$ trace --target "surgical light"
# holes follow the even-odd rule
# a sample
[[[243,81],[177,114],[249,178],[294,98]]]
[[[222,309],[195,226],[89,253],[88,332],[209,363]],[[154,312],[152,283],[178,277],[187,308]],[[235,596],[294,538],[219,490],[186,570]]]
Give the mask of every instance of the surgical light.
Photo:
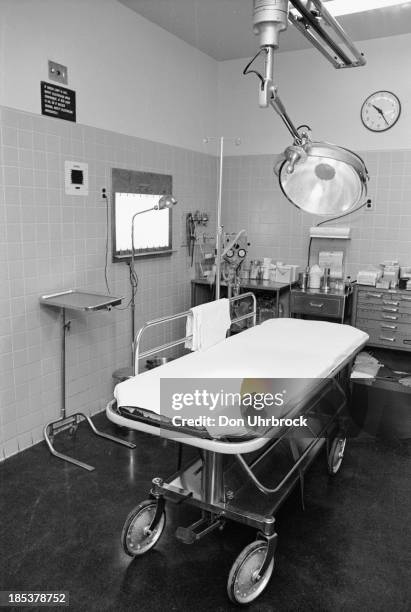
[[[260,78],[259,97],[259,107],[271,106],[281,118],[293,138],[293,142],[284,152],[275,168],[282,191],[291,203],[302,210],[316,215],[332,215],[345,214],[356,209],[367,195],[368,172],[362,159],[354,153],[344,148],[324,142],[313,142],[310,137],[310,128],[304,125],[297,128],[288,115],[274,84],[274,51],[279,47],[279,34],[287,28],[287,17],[336,68],[361,66],[365,64],[365,59],[348,38],[342,28],[326,9],[320,0],[289,0],[254,0],[254,10],[253,27],[255,33],[259,36],[260,50],[244,69],[244,74],[254,73]],[[255,60],[260,56],[264,58],[264,75],[251,67]],[[297,15],[287,10],[291,5],[296,9]],[[336,34],[334,38],[329,35],[329,28]]]
[[[300,152],[294,144],[286,149],[280,161],[275,170],[279,178],[280,186],[284,194],[291,203],[308,213],[319,215],[333,215],[344,214],[360,205],[366,199],[367,189],[368,173],[363,161],[359,156],[349,150],[326,143],[312,142],[308,140],[300,146]]]

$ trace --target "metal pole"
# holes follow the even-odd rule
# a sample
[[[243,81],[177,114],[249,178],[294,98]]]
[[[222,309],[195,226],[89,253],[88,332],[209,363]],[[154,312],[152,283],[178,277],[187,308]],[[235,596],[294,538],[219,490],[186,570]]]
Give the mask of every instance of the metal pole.
[[[62,336],[61,359],[61,390],[61,419],[66,419],[66,335],[67,327],[65,313],[65,308],[62,308]]]
[[[221,225],[222,192],[223,165],[224,137],[220,137],[220,155],[219,178],[219,184],[217,206],[217,224],[216,247],[216,300],[220,299],[220,292],[221,270],[221,240],[223,231],[223,227]]]
[[[135,290],[135,272],[134,249],[134,223],[136,215],[133,215],[132,219],[131,228],[131,249],[130,272],[130,277],[132,294],[131,307],[131,315],[132,319],[131,326],[132,341],[131,345],[132,355],[132,374],[135,375]]]
[[[217,504],[224,501],[223,470],[223,454],[212,451],[204,451],[204,458],[202,476],[202,491],[205,502],[209,504]]]
[[[295,142],[301,143],[301,137],[294,124],[288,115],[284,106],[281,100],[275,91],[270,100],[270,104],[275,111],[281,118],[294,139],[294,143]]]
[[[131,327],[132,341],[131,345],[132,355],[132,374],[135,375],[135,306],[135,293],[136,289],[134,284],[135,282],[135,255],[134,232],[134,225],[135,219],[138,215],[158,209],[158,205],[153,207],[136,212],[132,217],[131,226],[131,248],[130,271],[131,285],[132,289],[131,304]]]

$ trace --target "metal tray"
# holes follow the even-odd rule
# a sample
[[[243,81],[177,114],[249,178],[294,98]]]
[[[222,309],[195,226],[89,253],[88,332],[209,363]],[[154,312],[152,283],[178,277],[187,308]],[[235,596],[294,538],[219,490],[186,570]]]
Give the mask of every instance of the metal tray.
[[[114,306],[121,304],[123,297],[116,297],[82,290],[70,289],[70,290],[42,296],[40,298],[40,303],[57,308],[73,310],[88,311],[95,311],[103,309],[108,309]]]

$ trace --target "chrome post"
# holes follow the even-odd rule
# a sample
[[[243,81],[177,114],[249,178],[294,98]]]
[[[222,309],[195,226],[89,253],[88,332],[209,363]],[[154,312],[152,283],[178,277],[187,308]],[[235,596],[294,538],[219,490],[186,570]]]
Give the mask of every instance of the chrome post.
[[[212,504],[216,504],[224,502],[223,469],[223,454],[212,451],[205,451],[204,455],[202,475],[202,486],[203,498],[206,503]]]
[[[221,223],[222,195],[223,166],[224,137],[220,137],[220,149],[219,172],[218,201],[217,199],[217,223],[216,246],[216,300],[220,299],[221,266],[221,245],[223,230]]]

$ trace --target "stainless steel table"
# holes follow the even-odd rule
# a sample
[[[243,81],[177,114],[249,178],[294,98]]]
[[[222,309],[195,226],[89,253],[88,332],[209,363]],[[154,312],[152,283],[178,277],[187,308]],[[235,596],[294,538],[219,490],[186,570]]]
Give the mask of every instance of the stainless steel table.
[[[61,310],[62,326],[61,367],[61,403],[60,418],[45,425],[44,430],[44,437],[50,451],[54,456],[93,472],[94,467],[56,451],[53,445],[53,440],[55,434],[67,429],[74,433],[82,419],[86,421],[95,435],[105,438],[130,448],[135,448],[135,444],[129,442],[99,431],[89,416],[80,412],[67,416],[66,411],[66,337],[72,322],[66,319],[66,310],[93,312],[101,310],[110,310],[115,306],[121,304],[123,298],[94,293],[81,290],[70,289],[62,292],[40,296],[40,304]]]

